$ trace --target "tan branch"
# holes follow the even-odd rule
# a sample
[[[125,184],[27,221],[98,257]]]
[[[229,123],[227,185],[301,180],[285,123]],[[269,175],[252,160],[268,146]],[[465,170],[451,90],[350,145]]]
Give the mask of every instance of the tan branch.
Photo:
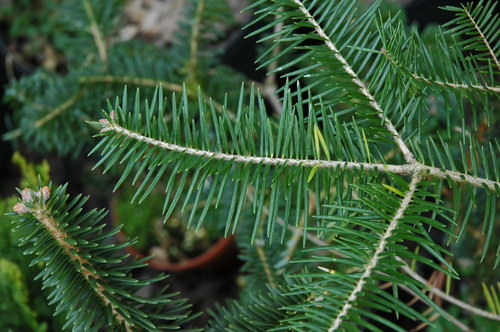
[[[110,123],[103,119],[101,132],[112,131],[124,136],[153,145],[165,150],[217,160],[224,160],[230,162],[250,164],[262,164],[274,166],[305,167],[310,168],[333,169],[343,169],[384,172],[410,176],[418,173],[422,173],[434,176],[443,179],[451,178],[453,180],[462,183],[468,183],[474,186],[481,187],[486,187],[490,190],[494,191],[500,187],[500,182],[485,179],[453,171],[441,170],[438,168],[417,163],[398,165],[389,164],[367,163],[309,159],[297,159],[253,156],[229,154],[187,147],[165,142],[142,135],[139,133],[129,130],[114,123]]]
[[[336,331],[340,326],[344,318],[348,313],[354,302],[366,283],[368,278],[372,275],[373,271],[378,263],[383,252],[386,248],[389,238],[392,236],[398,225],[399,221],[403,216],[410,204],[417,187],[417,185],[420,179],[418,175],[414,175],[411,181],[407,192],[401,202],[400,206],[390,222],[389,225],[379,241],[376,249],[361,276],[358,280],[354,288],[348,297],[339,313],[334,319],[328,331],[329,332]]]
[[[169,82],[168,81],[145,78],[129,76],[100,75],[102,76],[83,76],[78,79],[79,83],[86,84],[100,83],[119,84],[129,84],[142,86],[153,87],[160,86],[165,89],[177,92],[182,92],[183,88],[182,85]]]
[[[453,83],[440,81],[436,80],[432,80],[426,77],[417,74],[410,71],[406,68],[399,65],[389,53],[387,50],[383,49],[381,51],[384,56],[389,60],[393,66],[399,68],[408,73],[411,77],[417,81],[423,82],[429,85],[437,85],[443,87],[449,87],[454,89],[471,90],[478,90],[495,93],[500,93],[500,87],[495,86],[481,85],[468,84],[460,83]]]
[[[201,18],[204,8],[205,4],[205,0],[198,0],[197,6],[191,32],[189,46],[190,44],[190,55],[189,60],[187,66],[187,77],[186,79],[189,83],[196,82],[196,69],[198,65],[198,51],[199,37],[201,26]]]
[[[471,15],[467,7],[463,6],[464,11],[467,16],[480,36],[487,49],[496,65],[498,70],[500,70],[500,62],[495,55],[495,54],[487,39],[484,35],[482,31],[475,20]]]
[[[55,108],[43,117],[35,122],[35,127],[38,128],[42,127],[45,124],[52,119],[71,107],[82,97],[84,90],[85,89],[80,89],[71,97]]]
[[[89,20],[90,25],[90,29],[93,37],[100,57],[103,63],[107,64],[107,55],[106,44],[99,29],[96,19],[89,0],[82,0],[85,8],[86,14]]]
[[[257,252],[258,256],[261,261],[266,278],[268,282],[272,287],[276,287],[276,284],[268,261],[267,260],[264,249],[264,240],[260,239],[259,239],[255,241],[255,248]]]
[[[429,291],[433,293],[443,299],[465,310],[477,315],[488,318],[493,320],[500,321],[500,315],[495,314],[475,307],[462,301],[455,298],[447,294],[439,289],[428,284],[426,280],[411,269],[408,265],[404,264],[402,267],[402,269],[405,273],[428,287]],[[400,261],[403,262],[402,258],[396,258]]]
[[[397,131],[389,118],[384,115],[385,113],[381,107],[352,68],[333,43],[330,38],[304,5],[301,0],[293,0],[296,5],[298,6],[300,11],[304,14],[308,21],[314,28],[317,33],[323,40],[325,44],[332,52],[334,56],[342,65],[345,72],[351,77],[352,81],[359,89],[363,96],[367,98],[371,107],[376,110],[379,117],[385,122],[385,126],[392,136],[403,155],[407,163],[415,163],[416,161],[415,157]]]
[[[43,187],[38,193],[26,188],[22,192],[23,202],[27,202],[34,203],[34,209],[27,208],[24,204],[20,203],[14,206],[14,211],[19,214],[30,213],[40,222],[51,235],[57,243],[64,251],[69,258],[79,266],[79,271],[90,286],[96,293],[98,297],[105,305],[110,307],[113,315],[119,324],[123,324],[127,332],[133,331],[134,325],[129,323],[127,319],[121,314],[116,307],[108,298],[104,293],[105,289],[102,285],[103,281],[99,275],[93,272],[87,267],[92,265],[88,260],[78,255],[79,249],[78,247],[69,243],[70,236],[58,227],[59,223],[52,217],[45,204],[50,195],[50,191],[49,187]],[[96,280],[94,287],[90,279]]]
[[[78,78],[78,82],[82,84],[97,84],[101,83],[116,84],[127,84],[150,87],[160,86],[164,89],[176,92],[183,92],[183,86],[179,84],[173,83],[163,80],[130,76],[101,75],[97,76],[83,76]],[[218,102],[207,95],[203,91],[201,92],[203,100],[213,103],[215,109],[220,112],[225,108]],[[194,97],[197,93],[188,88],[186,93],[191,97]],[[234,114],[233,114],[227,110],[230,119],[234,119]]]

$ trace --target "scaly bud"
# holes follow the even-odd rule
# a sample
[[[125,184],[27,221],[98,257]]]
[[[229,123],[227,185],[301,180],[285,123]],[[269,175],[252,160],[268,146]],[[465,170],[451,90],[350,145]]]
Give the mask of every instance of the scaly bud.
[[[98,121],[102,124],[103,128],[100,131],[100,133],[107,131],[111,128],[109,128],[110,122],[106,119],[101,119]]]
[[[47,201],[50,197],[50,188],[48,186],[44,186],[41,190],[41,199],[43,202]]]
[[[24,204],[20,203],[17,204],[13,206],[13,211],[18,214],[24,214],[29,212],[29,210]]]
[[[28,203],[32,202],[33,201],[32,192],[30,189],[26,188],[24,189],[23,189],[21,193],[22,201]]]

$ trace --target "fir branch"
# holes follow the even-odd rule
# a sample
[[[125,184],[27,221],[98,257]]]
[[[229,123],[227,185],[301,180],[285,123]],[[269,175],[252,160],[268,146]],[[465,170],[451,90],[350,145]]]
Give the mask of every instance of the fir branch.
[[[417,81],[423,82],[429,85],[437,85],[443,87],[447,87],[460,90],[476,90],[493,93],[500,93],[500,87],[496,86],[481,85],[460,83],[454,83],[441,81],[437,80],[433,80],[423,76],[410,71],[404,66],[400,66],[387,50],[383,49],[381,51],[394,67],[408,73],[411,77]]]
[[[127,84],[148,87],[155,87],[159,86],[164,89],[176,92],[183,92],[183,87],[182,85],[163,80],[154,79],[141,77],[108,75],[97,75],[95,76],[82,76],[78,78],[78,82],[82,84],[98,84],[102,83],[115,84]],[[218,111],[223,111],[224,106],[214,99],[201,91],[203,100],[211,102]],[[187,89],[188,95],[192,97],[196,96],[196,92],[191,89]],[[226,109],[230,118],[234,120],[234,115]]]
[[[411,164],[417,162],[413,154],[405,143],[389,118],[385,116],[384,111],[375,99],[373,95],[369,92],[365,85],[354,71],[350,65],[335,46],[330,38],[300,0],[292,0],[299,8],[299,9],[304,15],[324,42],[327,47],[331,50],[335,57],[342,65],[345,72],[352,78],[352,82],[358,87],[360,91],[368,100],[370,105],[376,110],[378,115],[385,123],[386,127],[393,137],[396,143],[400,149],[406,161]]]
[[[255,249],[262,266],[265,275],[269,285],[275,289],[277,285],[273,275],[272,268],[269,261],[268,262],[267,256],[265,250],[265,241],[263,238],[263,225],[261,222],[258,226],[258,233],[260,238],[255,240],[254,243]],[[267,213],[263,211],[264,216]],[[247,192],[247,198],[249,195],[247,190]]]
[[[300,221],[300,223],[298,226],[291,225],[290,223],[286,223],[282,217],[278,216],[276,217],[276,221],[280,226],[285,227],[286,224],[287,229],[293,233],[292,240],[294,241],[294,246],[299,245],[295,242],[299,240],[300,236],[298,236],[303,234],[310,242],[315,244],[319,246],[327,246],[329,243],[312,234],[309,232],[305,231],[303,226],[304,222],[303,214]],[[247,196],[252,203],[254,202],[255,198],[253,194],[248,190]],[[267,206],[263,206],[262,211],[263,215],[269,215],[269,209]],[[335,251],[332,252],[339,257],[342,257],[342,253]],[[290,249],[289,253],[290,259],[293,254]]]
[[[477,187],[486,187],[490,190],[494,191],[500,187],[500,182],[481,178],[458,172],[447,170],[440,170],[439,168],[421,164],[417,162],[409,164],[400,165],[356,162],[335,161],[327,160],[296,159],[272,157],[250,156],[224,153],[198,149],[165,142],[138,133],[125,128],[115,123],[111,123],[103,120],[100,123],[102,127],[101,132],[106,132],[110,131],[160,148],[166,150],[204,158],[214,160],[220,160],[248,164],[295,167],[338,169],[356,170],[363,171],[374,171],[392,173],[402,175],[414,175],[418,173],[428,174],[443,179],[449,178],[460,183],[468,183]]]
[[[321,257],[310,255],[298,263],[317,263],[323,273],[310,273],[304,268],[297,278],[311,277],[312,282],[282,291],[278,279],[280,271],[273,276],[273,255],[264,250],[265,243],[262,237],[254,241],[252,262],[261,262],[258,273],[264,274],[272,288],[271,304],[257,305],[257,309],[228,311],[233,315],[227,320],[231,326],[233,319],[252,330],[265,324],[266,328],[286,329],[285,321],[291,325],[287,329],[318,330],[321,324],[329,331],[363,325],[364,328],[378,330],[373,322],[397,329],[396,323],[386,320],[370,309],[378,307],[391,312],[396,304],[398,313],[427,322],[427,313],[421,314],[392,295],[378,293],[380,284],[377,282],[389,279],[392,284],[408,289],[445,317],[447,314],[431,301],[421,289],[428,283],[403,261],[413,259],[455,277],[454,271],[441,254],[448,251],[433,241],[423,226],[434,227],[449,235],[448,225],[434,217],[441,215],[449,222],[448,209],[439,201],[443,181],[437,181],[436,193],[418,182],[429,177],[487,189],[486,215],[491,222],[483,228],[489,228],[485,247],[487,249],[495,214],[495,197],[500,191],[496,163],[492,172],[487,157],[496,155],[490,143],[491,154],[485,154],[479,145],[477,156],[474,153],[477,145],[470,140],[470,147],[461,151],[463,162],[456,168],[452,151],[444,142],[441,151],[433,144],[439,160],[435,161],[428,144],[429,158],[418,148],[421,142],[410,138],[422,134],[422,124],[410,122],[419,110],[420,97],[413,99],[411,85],[391,78],[391,65],[380,56],[382,52],[397,69],[415,80],[440,87],[446,94],[453,89],[478,90],[497,94],[500,88],[480,85],[473,76],[476,68],[472,64],[464,70],[450,60],[451,78],[442,78],[439,71],[427,78],[425,66],[405,73],[404,58],[399,64],[383,50],[378,52],[380,37],[367,32],[373,22],[372,15],[364,14],[359,35],[346,27],[345,40],[329,32],[337,16],[328,14],[338,3],[304,0],[273,1],[268,10],[262,10],[264,18],[269,12],[284,18],[275,20],[273,37],[280,36],[279,30],[286,30],[271,51],[270,72],[275,72],[277,58],[289,51],[279,49],[279,43],[293,42],[288,49],[299,49],[305,45],[317,63],[298,70],[298,79],[314,80],[322,75],[310,76],[308,71],[323,66],[333,70],[327,74],[335,76],[337,73],[343,81],[332,84],[343,93],[324,104],[320,98],[333,90],[319,91],[313,83],[293,96],[300,100],[292,106],[292,95],[286,85],[279,126],[268,117],[262,99],[258,99],[260,114],[255,117],[253,87],[248,114],[242,106],[246,95],[242,91],[236,117],[227,112],[226,107],[214,102],[203,92],[199,92],[199,113],[188,110],[191,104],[186,96],[194,96],[199,50],[204,40],[198,36],[203,33],[202,15],[211,2],[198,0],[189,40],[189,60],[185,52],[188,88],[166,81],[129,76],[110,75],[79,77],[80,85],[102,83],[160,86],[152,100],[145,103],[146,111],[140,112],[138,92],[133,112],[120,108],[118,98],[113,110],[99,121],[103,138],[93,151],[103,148],[102,157],[96,167],[106,163],[105,172],[126,161],[126,166],[117,184],[117,188],[135,170],[134,182],[143,181],[135,196],[144,201],[159,181],[168,176],[164,209],[169,215],[181,198],[194,217],[200,195],[208,187],[210,199],[200,201],[208,209],[213,198],[224,194],[227,178],[235,184],[226,232],[234,219],[233,233],[240,217],[245,196],[255,200],[248,189],[259,188],[254,206],[257,216],[253,231],[262,235],[261,215],[268,215],[268,236],[273,239],[274,221],[294,232],[284,262],[287,263],[293,255],[301,234],[321,248],[309,248],[302,252],[321,251]],[[137,322],[134,311],[123,309],[120,303],[136,296],[125,287],[128,296],[117,296],[108,288],[105,267],[85,246],[79,246],[80,237],[73,235],[67,211],[71,209],[63,202],[57,215],[48,209],[40,210],[28,204],[28,195],[13,209],[20,215],[30,214],[53,236],[46,241],[54,240],[93,289],[99,301],[93,302],[119,323]],[[83,0],[101,61],[107,62],[106,46],[88,0]],[[500,321],[500,317],[462,302],[430,285],[430,292],[474,314]],[[404,157],[405,165],[383,164],[388,131]],[[37,129],[70,108],[81,96],[74,95],[36,123]],[[172,98],[171,128],[166,123],[163,89],[184,93],[177,108],[177,98]],[[500,67],[488,40],[488,32],[473,12],[468,15],[495,62]],[[408,252],[402,241],[421,241],[430,248],[431,258]],[[341,109],[339,117],[325,114],[330,105],[343,104],[347,95],[354,111]],[[316,225],[307,225],[308,216],[314,204],[309,200],[312,192],[317,194],[318,222]],[[284,215],[289,216],[290,210],[296,207],[296,226],[278,216],[284,200],[288,204]],[[283,23],[288,18],[301,20],[293,26],[307,26],[308,33],[296,38],[292,26]],[[264,92],[276,109],[279,99],[272,89],[276,90],[266,79]],[[341,9],[337,26],[349,27],[352,17]],[[306,119],[304,119],[301,92],[311,90]],[[377,173],[386,174],[401,190],[385,184],[372,183],[380,179]],[[316,137],[315,149],[311,134],[321,120],[321,148]],[[379,53],[373,64],[369,58],[359,60],[363,55],[354,51],[363,49],[371,53]],[[326,206],[324,216],[320,211],[319,198],[329,203],[337,199],[336,206]],[[309,233],[312,228],[332,236],[324,239]],[[319,265],[327,261],[342,268],[336,271]],[[56,297],[69,301],[61,290],[53,290]],[[307,298],[290,301],[290,296],[312,294]],[[30,196],[37,196],[45,204],[44,189]],[[127,277],[120,281],[127,285],[138,281]],[[321,41],[321,45],[302,43],[308,39]],[[412,177],[410,184],[393,174]],[[282,11],[282,5],[293,5],[294,11]],[[201,100],[210,100],[210,115]],[[194,204],[189,204],[192,192],[198,192]],[[26,216],[20,224],[35,223]],[[399,120],[392,116],[404,107]],[[321,105],[321,119],[317,115],[316,105]],[[269,208],[263,205],[270,191]],[[55,275],[45,271],[54,280],[65,275]],[[475,84],[450,83],[446,81],[461,81]],[[189,188],[186,195],[182,194],[187,182]],[[465,327],[456,320],[453,322],[463,330]],[[365,70],[381,73],[364,75]],[[422,213],[433,212],[432,219]],[[301,57],[287,67],[300,63]],[[364,134],[369,126],[377,128]],[[127,95],[124,92],[123,103],[127,104]],[[433,204],[425,198],[437,198]],[[216,115],[213,105],[222,112]],[[346,45],[356,39],[364,41]],[[329,84],[327,79],[315,81]],[[95,241],[97,248],[104,243]],[[353,114],[352,122],[346,121]]]
[[[79,89],[74,95],[55,108],[48,112],[44,117],[40,119],[35,122],[35,126],[36,128],[40,128],[41,127],[54,118],[58,116],[65,111],[73,106],[82,96],[85,90],[86,89]]]
[[[500,315],[497,315],[473,306],[462,301],[450,295],[443,292],[438,288],[428,285],[426,279],[410,268],[402,258],[396,257],[397,260],[403,263],[401,267],[404,273],[423,284],[427,285],[428,291],[465,310],[478,315],[495,320],[500,320]],[[306,236],[308,240],[320,247],[330,246],[330,243],[308,232],[307,231]],[[420,298],[420,296],[414,293],[411,289],[404,285],[398,283],[398,286]],[[298,232],[302,231],[300,228],[289,224],[288,229],[293,232]],[[335,250],[329,250],[329,252],[333,253],[335,256],[345,258],[346,256],[340,252]],[[282,218],[278,217],[277,222],[282,226],[285,224]],[[426,303],[424,299],[420,299]],[[266,211],[265,207],[264,211]]]
[[[477,90],[483,91],[487,92],[500,93],[500,87],[495,86],[481,85],[458,83],[443,82],[436,80],[432,80],[414,73],[409,73],[415,80],[423,82],[430,85],[438,85],[442,87],[449,87],[454,89]]]
[[[500,315],[496,315],[466,303],[450,295],[443,292],[438,288],[427,285],[426,279],[410,268],[402,258],[396,256],[396,259],[402,263],[401,269],[409,276],[427,286],[429,292],[434,294],[452,303],[465,310],[478,315],[495,320],[500,320]],[[330,243],[308,232],[306,232],[307,239],[319,247],[326,247],[331,245]],[[428,303],[412,290],[406,286],[398,283],[398,287],[400,287],[412,294],[419,297],[422,302]],[[301,228],[288,224],[287,226],[290,231],[295,232],[303,232]],[[348,257],[338,251],[329,249],[328,251],[338,257],[344,258]],[[285,222],[282,218],[278,217],[277,222],[284,227]],[[267,213],[267,209],[265,206],[263,212]],[[450,314],[448,318],[453,319]]]
[[[218,304],[215,305],[216,313],[210,311],[212,318],[206,330],[208,332],[233,331],[244,332],[267,331],[274,331],[282,327],[281,320],[286,318],[287,312],[284,308],[293,304],[299,303],[306,298],[305,294],[294,294],[287,296],[283,296],[283,294],[291,293],[293,285],[279,285],[275,288],[268,287],[264,292],[257,290],[252,290],[242,295],[240,299],[236,300],[227,300],[224,307]]]
[[[445,310],[441,308],[442,311],[446,314],[444,317],[452,322],[458,328],[463,331],[472,332],[473,330],[466,325],[451,314]],[[416,294],[413,290],[406,286],[402,284],[398,283],[397,286],[414,296],[423,303],[430,307],[428,308],[432,310],[432,306],[429,305],[420,295]],[[421,324],[424,324],[429,325],[424,322]],[[418,331],[415,329],[411,331]],[[437,313],[435,314],[439,315],[441,314]]]
[[[103,39],[102,35],[97,23],[92,7],[89,0],[82,0],[84,5],[85,9],[90,25],[90,29],[96,45],[101,61],[106,64],[108,60],[107,55],[106,43]]]
[[[286,263],[290,262],[296,251],[298,247],[300,240],[303,236],[303,231],[305,218],[304,217],[304,212],[302,212],[298,226],[288,225],[293,227],[291,239],[287,242],[287,253],[285,257],[281,260]],[[278,217],[277,220],[278,223],[283,226],[284,222],[282,218]],[[263,212],[268,213],[268,208]],[[285,270],[280,270],[283,272]]]
[[[118,312],[117,308],[107,297],[104,293],[106,287],[103,287],[101,277],[95,273],[96,269],[88,259],[84,258],[79,255],[79,248],[69,242],[76,243],[66,232],[58,228],[59,223],[51,215],[47,208],[46,203],[50,196],[50,190],[48,186],[44,186],[40,191],[35,192],[27,188],[22,190],[23,203],[18,203],[13,209],[16,213],[21,214],[31,213],[45,228],[51,235],[52,237],[64,251],[68,257],[80,267],[80,274],[84,277],[88,284],[96,293],[105,306],[109,306],[118,324],[124,326],[127,332],[135,330],[134,325],[129,322],[128,319]],[[29,207],[24,203],[30,203],[34,202],[33,207]]]
[[[198,0],[190,37],[189,46],[189,60],[187,63],[187,73],[186,82],[196,82],[196,72],[198,64],[198,40],[200,32],[201,24],[201,19],[203,12],[205,4],[205,0]]]
[[[500,71],[500,62],[498,58],[496,56],[493,50],[483,32],[474,18],[471,14],[467,6],[462,5],[463,10],[469,20],[474,27],[488,51],[492,59],[496,65],[498,70]]]
[[[274,288],[275,286],[276,288],[276,283],[273,276],[269,262],[267,261],[266,254],[264,251],[265,246],[264,245],[264,240],[258,238],[255,242],[255,248],[257,252],[258,256],[261,261],[264,272],[270,286]]]
[[[500,315],[495,314],[481,309],[473,306],[462,301],[454,297],[447,294],[439,289],[428,284],[427,280],[418,274],[414,271],[407,265],[403,262],[401,258],[396,258],[400,261],[404,263],[401,268],[406,274],[410,276],[414,279],[427,286],[428,290],[434,294],[447,301],[467,311],[480,316],[493,320],[500,321]]]
[[[121,251],[122,247],[131,244],[127,241],[120,246],[110,242],[112,236],[118,232],[119,228],[103,231],[105,225],[102,220],[106,214],[105,210],[92,210],[82,214],[82,208],[88,197],[82,199],[80,194],[68,203],[69,195],[66,194],[66,186],[60,186],[52,190],[50,185],[37,190],[25,189],[21,191],[21,202],[14,206],[16,230],[23,233],[20,238],[21,245],[30,245],[25,254],[32,253],[36,254],[32,264],[43,262],[42,269],[38,277],[42,279],[44,288],[52,288],[47,298],[56,304],[56,313],[67,312],[68,325],[73,324],[73,331],[97,331],[104,327],[111,328],[115,331],[157,331],[160,327],[165,330],[178,329],[180,325],[189,320],[185,300],[175,300],[163,290],[158,294],[148,298],[136,294],[139,290],[153,282],[165,279],[165,275],[159,275],[149,279],[139,280],[132,277],[134,269],[145,266],[144,261],[130,258]]]
[[[106,83],[115,84],[125,84],[136,85],[140,86],[153,87],[160,86],[165,89],[177,92],[181,92],[183,88],[181,84],[172,83],[164,80],[160,80],[148,78],[129,76],[102,75],[97,75],[95,76],[82,76],[78,78],[78,82],[84,84]]]
[[[380,256],[385,249],[389,238],[392,236],[398,225],[399,220],[403,217],[405,211],[409,206],[417,187],[417,185],[420,180],[420,175],[414,175],[411,181],[408,189],[402,201],[400,206],[393,217],[386,230],[379,241],[376,249],[372,257],[368,263],[363,273],[357,282],[355,287],[350,294],[338,315],[336,316],[327,332],[332,332],[336,330],[340,327],[344,316],[346,316],[353,303],[356,299],[359,293],[361,292],[366,281],[370,277],[380,258]]]
[[[432,176],[442,179],[450,179],[458,183],[463,183],[472,185],[476,187],[486,188],[494,192],[500,189],[500,182],[482,178],[458,172],[449,170],[442,170],[436,167],[429,166],[425,165],[420,165],[420,169],[425,173]]]
[[[33,129],[38,130],[50,122],[57,118],[66,111],[76,105],[78,101],[80,101],[86,90],[86,88],[84,87],[79,89],[70,97],[62,102],[57,106],[53,108],[46,107],[43,105],[35,104],[40,106],[35,108],[47,114],[35,121],[31,122],[29,127],[22,126],[3,135],[3,138],[7,140],[13,140],[25,134],[33,131]]]

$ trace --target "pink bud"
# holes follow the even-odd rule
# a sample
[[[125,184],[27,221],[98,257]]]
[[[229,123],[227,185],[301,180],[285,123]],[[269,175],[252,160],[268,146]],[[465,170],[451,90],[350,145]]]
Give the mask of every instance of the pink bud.
[[[17,204],[13,206],[13,211],[18,214],[24,214],[29,212],[29,210],[24,204],[20,203]]]
[[[29,203],[33,201],[32,192],[30,189],[26,188],[22,190],[21,195],[23,202]]]
[[[112,110],[110,113],[110,118],[113,120],[115,120],[115,114],[116,116],[115,110]]]
[[[42,201],[45,201],[43,202],[47,201],[50,197],[50,188],[48,186],[45,186],[41,189]]]

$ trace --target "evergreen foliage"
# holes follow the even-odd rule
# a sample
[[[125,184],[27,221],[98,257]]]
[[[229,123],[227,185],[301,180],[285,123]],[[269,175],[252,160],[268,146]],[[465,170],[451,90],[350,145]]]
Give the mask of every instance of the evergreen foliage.
[[[35,280],[36,275],[40,272],[41,264],[30,265],[32,257],[25,254],[19,243],[21,236],[18,232],[13,232],[15,226],[8,214],[17,201],[17,194],[0,199],[0,259],[3,268],[1,280],[0,292],[4,292],[1,297],[3,306],[0,310],[0,325],[10,331],[60,331],[64,323],[62,317],[53,317],[54,310],[48,303],[40,280]],[[49,182],[49,163],[45,160],[37,164],[29,162],[17,152],[12,156],[12,162],[19,170],[21,176],[19,187],[38,187],[38,178],[45,182]]]
[[[278,91],[282,108],[277,120],[254,85],[241,85],[239,99],[226,98],[221,104],[207,97],[198,75],[192,56],[202,48],[174,46],[183,62],[185,85],[159,84],[146,99],[126,88],[121,96],[109,102],[101,120],[87,122],[100,130],[91,153],[101,155],[95,166],[105,172],[120,170],[115,190],[126,181],[138,186],[133,201],[144,201],[159,183],[165,187],[163,213],[166,221],[176,208],[190,208],[187,226],[200,228],[209,210],[221,206],[226,216],[225,234],[237,233],[249,287],[239,298],[215,309],[208,331],[405,331],[396,320],[402,317],[431,324],[431,318],[400,298],[400,288],[418,297],[441,316],[448,318],[461,329],[466,328],[428,296],[429,292],[479,316],[500,322],[500,315],[467,304],[431,285],[418,273],[427,267],[442,274],[450,282],[461,277],[451,261],[451,242],[460,241],[471,222],[482,232],[481,261],[494,270],[500,261],[496,213],[500,186],[498,126],[499,20],[493,1],[482,1],[474,5],[444,8],[456,13],[458,17],[438,30],[431,45],[414,29],[407,28],[400,14],[385,16],[379,10],[380,0],[362,11],[355,0],[324,1],[308,0],[256,0],[250,7],[257,16],[249,26],[261,24],[252,34],[273,45],[258,59],[261,66],[277,65],[270,71],[288,80]],[[41,187],[21,191],[22,201],[13,208],[28,253],[38,254],[34,262],[45,262],[41,277],[52,290],[50,297],[76,332],[107,326],[117,330],[178,328],[190,320],[184,300],[173,300],[171,293],[148,299],[135,294],[141,287],[164,277],[140,281],[130,275],[133,269],[144,265],[142,260],[126,260],[119,250],[124,246],[107,243],[118,230],[104,231],[104,210],[80,213],[86,198],[68,199],[64,187]],[[201,0],[192,2],[195,20],[185,29],[189,35],[200,33],[203,18],[209,28],[222,16],[209,14],[218,5]],[[118,80],[110,51],[105,73],[114,73],[107,83],[130,83],[130,80]],[[118,52],[127,65],[135,61],[125,57],[126,52]],[[79,83],[98,80],[79,76]],[[443,240],[438,242],[430,233],[436,231]],[[141,66],[138,58],[137,71],[155,67]],[[390,291],[381,287],[389,282]],[[218,36],[211,33],[205,40]]]
[[[58,4],[51,0],[41,4],[41,13],[47,12],[48,20],[43,24],[42,36],[48,39],[56,50],[62,53],[65,70],[61,73],[53,70],[39,69],[32,74],[12,83],[6,93],[7,100],[16,108],[13,120],[15,129],[4,135],[4,139],[16,141],[19,137],[24,142],[29,142],[30,148],[46,152],[55,151],[59,154],[77,156],[90,140],[92,129],[84,122],[98,116],[98,111],[107,100],[119,94],[124,85],[142,87],[145,91],[160,84],[168,91],[181,91],[183,82],[188,84],[190,95],[195,95],[198,85],[208,92],[222,91],[235,82],[240,82],[240,76],[216,61],[217,48],[212,46],[213,52],[207,52],[210,42],[215,43],[224,26],[220,22],[231,14],[223,0],[209,1],[189,1],[174,47],[166,50],[138,40],[118,41],[113,37],[120,25],[119,15],[123,1],[117,0],[110,1],[88,0],[77,1],[65,0]],[[23,14],[15,23],[32,17],[25,3],[12,4],[12,11],[20,10]],[[28,35],[33,32],[30,26],[15,32]],[[221,70],[208,70],[215,67]],[[225,19],[224,24],[231,23]],[[203,94],[208,99],[209,95]]]
[[[44,263],[44,268],[37,277],[43,280],[44,287],[52,289],[48,297],[52,304],[56,304],[56,313],[66,312],[67,326],[71,325],[74,331],[98,330],[105,325],[117,331],[130,331],[137,329],[153,331],[159,328],[165,330],[175,330],[186,321],[189,314],[185,312],[188,307],[183,300],[171,299],[176,294],[161,293],[152,298],[146,298],[136,294],[139,289],[153,282],[166,278],[162,274],[147,280],[138,280],[132,276],[132,271],[145,265],[143,260],[130,259],[124,266],[123,261],[129,255],[123,255],[120,249],[129,244],[129,241],[119,245],[108,242],[110,238],[118,232],[118,227],[109,231],[104,230],[105,224],[99,223],[106,214],[105,210],[92,210],[82,214],[82,207],[88,198],[80,195],[70,200],[66,192],[66,185],[53,188],[49,185],[42,187],[37,192],[26,188],[21,192],[22,202],[15,205],[13,209],[21,217],[17,219],[17,229],[22,235],[21,244],[28,247],[26,254],[37,254],[31,264]]]

